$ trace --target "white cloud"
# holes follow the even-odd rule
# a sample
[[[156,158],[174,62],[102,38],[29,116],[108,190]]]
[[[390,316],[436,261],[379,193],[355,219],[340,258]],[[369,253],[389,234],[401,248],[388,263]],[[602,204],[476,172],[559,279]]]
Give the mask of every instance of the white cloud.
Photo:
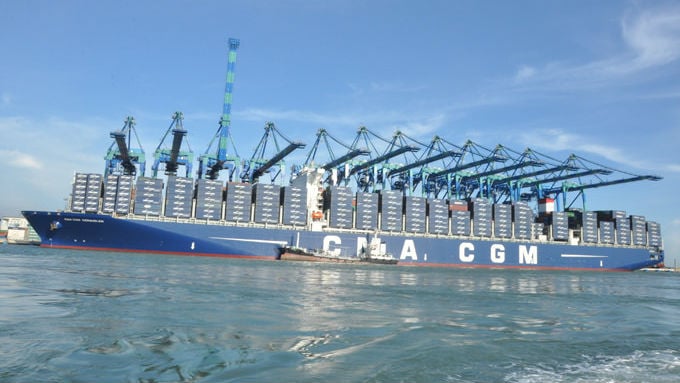
[[[567,133],[559,129],[543,129],[541,130],[528,132],[522,134],[522,141],[526,143],[529,147],[536,149],[546,149],[552,151],[568,151],[571,153],[586,153],[595,154],[616,163],[623,164],[629,167],[641,169],[649,169],[655,167],[639,158],[631,157],[630,153],[620,148],[609,145],[596,143],[592,137],[586,137],[571,133]]]
[[[590,89],[621,82],[625,79],[632,79],[631,76],[675,62],[680,58],[680,6],[670,6],[643,10],[631,9],[621,20],[621,36],[623,44],[621,51],[617,54],[597,60],[576,65],[558,62],[552,62],[540,67],[525,64],[520,67],[510,82],[510,87],[516,90],[522,90],[538,88],[542,89],[563,90]]]
[[[514,77],[515,81],[517,82],[521,82],[532,77],[536,74],[536,69],[532,67],[524,65],[523,64],[518,70]]]
[[[631,12],[622,22],[622,35],[626,43],[632,51],[633,57],[631,61],[620,69],[637,70],[667,64],[677,60],[680,56],[680,7],[663,7],[645,10],[637,14]]]
[[[15,150],[4,150],[0,149],[0,162],[4,163],[17,168],[36,169],[42,169],[44,164],[32,155]]]

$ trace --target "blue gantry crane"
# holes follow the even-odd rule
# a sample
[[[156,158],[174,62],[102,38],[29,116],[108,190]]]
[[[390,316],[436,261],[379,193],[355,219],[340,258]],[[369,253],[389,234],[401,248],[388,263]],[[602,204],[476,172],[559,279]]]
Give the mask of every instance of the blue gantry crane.
[[[135,121],[132,116],[128,116],[125,120],[123,128],[119,131],[110,132],[110,137],[114,138],[114,142],[109,146],[105,159],[106,161],[105,176],[112,175],[137,175],[144,176],[146,163],[145,160],[145,154],[136,132],[135,125]],[[134,134],[138,147],[132,149],[132,137]]]
[[[228,155],[228,148],[231,141],[233,147],[233,141],[230,130],[231,126],[231,112],[236,56],[240,43],[238,39],[231,38],[227,41],[229,45],[228,56],[227,72],[222,114],[217,132],[211,141],[205,153],[199,157],[199,161],[198,178],[217,179],[221,170],[226,169],[230,170],[229,179],[231,180],[235,171],[241,166],[240,159],[234,146],[234,155]],[[218,143],[216,152],[211,153],[211,149],[213,144],[217,138]]]
[[[157,177],[160,164],[164,164],[166,175],[176,176],[179,165],[185,166],[186,178],[191,176],[193,165],[194,155],[189,145],[188,140],[183,140],[187,133],[183,126],[183,112],[175,112],[172,117],[172,122],[161,139],[154,153],[154,162],[152,166],[153,178]],[[171,132],[173,137],[171,149],[163,148],[163,143]],[[187,150],[180,150],[183,142],[187,143]]]

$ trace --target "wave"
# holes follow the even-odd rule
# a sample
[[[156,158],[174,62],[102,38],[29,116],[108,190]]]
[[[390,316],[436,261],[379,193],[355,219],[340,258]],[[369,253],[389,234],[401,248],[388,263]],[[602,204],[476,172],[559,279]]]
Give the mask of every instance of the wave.
[[[579,363],[554,366],[539,365],[525,368],[521,371],[511,373],[505,377],[504,381],[510,383],[537,383],[552,382],[557,383],[561,382],[580,383],[626,383],[641,382],[676,383],[680,374],[680,351],[674,350],[655,350],[653,351],[636,351],[629,355],[617,356],[606,356],[584,357],[583,361]]]

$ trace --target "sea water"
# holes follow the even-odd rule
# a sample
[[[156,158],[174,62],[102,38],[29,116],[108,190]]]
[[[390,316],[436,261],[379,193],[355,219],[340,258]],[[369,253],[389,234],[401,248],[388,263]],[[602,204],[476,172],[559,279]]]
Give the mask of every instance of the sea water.
[[[322,264],[59,250],[25,246],[0,245],[0,382],[676,382],[680,381],[680,276],[675,273],[623,273],[458,269],[365,265]]]

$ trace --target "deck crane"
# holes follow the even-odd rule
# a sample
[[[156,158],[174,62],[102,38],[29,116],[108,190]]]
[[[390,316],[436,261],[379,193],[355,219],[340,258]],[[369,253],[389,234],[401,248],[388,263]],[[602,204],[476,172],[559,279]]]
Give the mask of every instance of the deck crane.
[[[278,172],[270,177],[273,183],[279,175],[284,172],[285,168],[284,158],[295,150],[306,147],[304,143],[291,141],[278,131],[272,122],[265,123],[265,132],[257,146],[250,160],[246,161],[241,176],[243,182],[249,182],[254,183],[264,174],[271,171],[273,166],[278,166]],[[272,156],[268,158],[266,154],[269,140],[273,141],[276,153]],[[283,149],[280,148],[277,137],[278,137],[289,144]]]
[[[155,162],[152,166],[154,179],[157,175],[160,163],[165,163],[165,174],[175,176],[179,165],[184,165],[186,172],[186,177],[190,177],[192,170],[194,154],[190,147],[185,151],[180,151],[184,137],[187,133],[183,126],[183,116],[182,112],[175,112],[172,117],[172,122],[161,139],[154,153]],[[171,149],[162,148],[163,143],[171,132],[173,137]]]
[[[211,141],[205,153],[199,157],[199,163],[198,178],[205,177],[211,179],[217,179],[221,170],[226,169],[230,169],[229,178],[231,180],[235,171],[240,165],[240,159],[234,148],[235,155],[228,155],[227,152],[230,141],[234,146],[230,130],[231,124],[231,114],[232,98],[234,79],[234,71],[236,59],[236,53],[241,42],[237,39],[231,38],[228,41],[229,45],[227,71],[224,100],[223,101],[223,110],[218,129],[215,135]],[[211,147],[216,138],[218,141],[218,145],[216,153],[210,153]]]
[[[140,176],[144,176],[145,170],[145,154],[138,137],[135,128],[135,121],[132,116],[128,116],[125,120],[123,128],[119,131],[115,131],[110,133],[111,138],[114,138],[114,142],[109,146],[105,159],[106,161],[105,176],[110,174],[137,175],[137,165],[139,169]],[[139,148],[132,148],[132,135],[134,135]]]
[[[319,167],[331,173],[326,182],[332,184],[337,184],[337,168],[342,165],[348,163],[357,157],[370,154],[370,150],[366,148],[359,148],[353,147],[342,142],[328,133],[327,130],[322,128],[317,131],[317,137],[308,154],[304,163],[305,167],[316,167],[317,156],[319,148],[323,144],[326,150],[329,160]],[[337,156],[333,150],[333,146],[329,140],[347,151],[344,155]]]

